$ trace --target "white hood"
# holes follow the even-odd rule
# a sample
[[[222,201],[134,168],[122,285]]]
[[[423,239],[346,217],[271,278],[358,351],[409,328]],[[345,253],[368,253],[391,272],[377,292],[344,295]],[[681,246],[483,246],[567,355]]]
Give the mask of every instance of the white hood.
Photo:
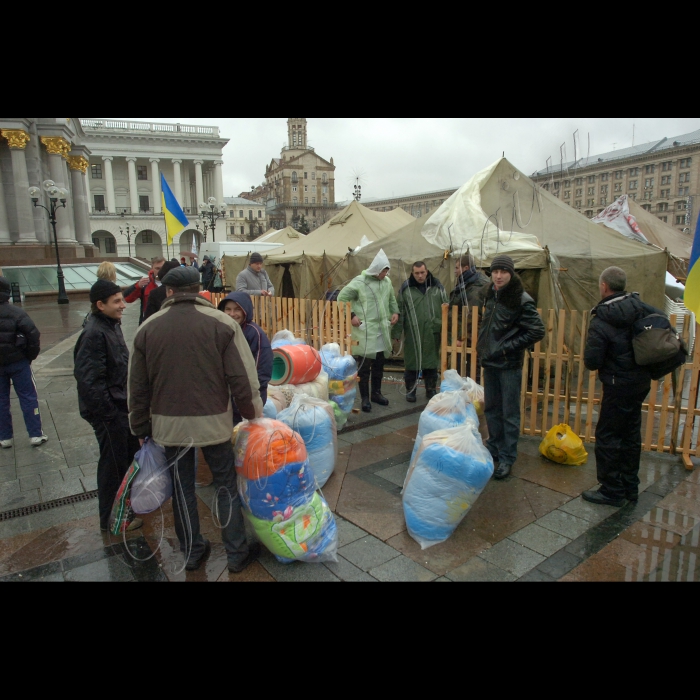
[[[383,270],[391,267],[390,261],[384,251],[381,248],[367,271],[368,274],[376,277],[380,275]]]

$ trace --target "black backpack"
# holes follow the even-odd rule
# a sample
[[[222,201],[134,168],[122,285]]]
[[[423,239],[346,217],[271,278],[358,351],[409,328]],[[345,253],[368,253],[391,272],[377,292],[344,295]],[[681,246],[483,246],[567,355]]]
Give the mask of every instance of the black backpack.
[[[669,319],[664,314],[650,314],[634,323],[633,329],[633,347],[636,363],[646,368],[653,380],[658,380],[673,372],[687,361],[688,349],[686,344],[670,323]]]

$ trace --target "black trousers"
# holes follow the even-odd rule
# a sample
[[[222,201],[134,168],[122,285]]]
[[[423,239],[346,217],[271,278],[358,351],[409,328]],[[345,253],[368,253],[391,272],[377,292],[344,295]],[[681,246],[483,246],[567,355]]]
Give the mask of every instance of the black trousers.
[[[437,369],[423,369],[422,374],[425,385],[426,391],[434,391],[437,389],[438,371]],[[418,386],[418,371],[406,370],[404,376],[406,388],[409,394],[415,393]]]
[[[355,357],[358,367],[358,374],[359,386],[361,397],[365,397],[369,396],[369,386],[371,377],[372,394],[381,393],[385,362],[386,360],[385,353],[377,353],[375,357]]]
[[[94,423],[92,425],[99,444],[100,452],[97,471],[97,478],[100,524],[102,529],[108,528],[112,509],[117,492],[133,460],[136,453],[140,448],[139,440],[131,433],[128,420],[128,414],[120,413],[114,421]]]
[[[624,498],[638,493],[641,450],[642,405],[651,388],[647,384],[643,388],[627,387],[621,388],[610,385],[604,385],[600,414],[596,430],[596,444],[595,449],[598,481],[601,485],[600,492],[609,498]]]

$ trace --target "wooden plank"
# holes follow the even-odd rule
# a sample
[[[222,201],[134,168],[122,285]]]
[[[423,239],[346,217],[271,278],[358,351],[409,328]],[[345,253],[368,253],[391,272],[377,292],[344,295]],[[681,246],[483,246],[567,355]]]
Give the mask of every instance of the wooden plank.
[[[566,376],[564,390],[565,394],[564,403],[564,414],[566,422],[570,424],[571,414],[571,387],[573,378],[575,345],[577,313],[575,309],[570,315],[570,329],[568,345]]]
[[[459,310],[457,306],[452,307],[452,331],[451,348],[450,368],[454,370],[458,369],[457,357],[459,349],[457,344],[458,336],[458,314]]]
[[[583,402],[583,389],[586,370],[584,360],[585,346],[587,342],[588,328],[588,318],[589,312],[583,312],[581,326],[582,330],[581,335],[579,351],[578,373],[576,391],[576,400],[574,430],[575,434],[581,436],[581,417]]]
[[[348,354],[354,354],[354,349],[352,335],[351,310],[351,305],[348,301],[346,304],[345,318],[346,326],[346,341],[348,349]]]
[[[671,433],[670,450],[671,454],[676,454],[679,441],[679,431],[682,402],[682,395],[685,378],[689,366],[687,362],[679,368],[677,385],[674,399],[673,416]],[[689,338],[690,324],[691,317],[688,313],[684,318],[682,337],[688,342]]]
[[[442,307],[442,322],[441,345],[441,377],[442,379],[448,368],[448,347],[449,343],[448,334],[448,320],[449,306],[445,303]]]
[[[658,381],[652,381],[649,399],[647,406],[647,421],[642,448],[645,451],[650,451],[652,443],[653,437],[654,418],[656,403],[656,398],[658,390]]]
[[[596,403],[595,396],[597,372],[589,372],[587,407],[585,441],[590,442],[593,440],[594,436],[592,432],[593,420],[593,411]],[[605,391],[603,390],[601,384],[601,391]]]
[[[477,362],[478,358],[477,353],[477,348],[479,328],[479,317],[478,308],[471,307],[471,315],[470,322],[472,326],[472,331],[471,336],[472,340],[471,347],[472,352],[470,359],[470,377],[477,379]],[[482,378],[479,380],[483,382]]]
[[[682,451],[684,464],[688,470],[692,470],[693,466],[690,460],[692,435],[694,431],[698,393],[698,382],[700,378],[700,344],[698,334],[698,326],[696,323],[696,339],[693,356],[689,397],[688,402],[688,410],[682,438]]]
[[[526,351],[525,360],[523,364],[523,369],[521,377],[521,387],[520,410],[521,421],[520,422],[520,433],[524,435],[525,421],[525,409],[527,394],[528,368],[528,352]]]
[[[543,395],[542,410],[542,419],[541,434],[544,438],[550,426],[548,422],[551,381],[551,370],[552,350],[554,343],[554,333],[555,313],[555,309],[550,309],[548,315],[546,324],[547,334],[547,345],[545,357],[545,383]]]
[[[331,317],[331,309],[329,303],[324,303],[324,321],[323,332],[319,347],[316,349],[320,349],[325,344],[332,342],[331,328],[332,324]]]
[[[536,344],[532,354],[533,360],[533,367],[532,390],[530,412],[530,428],[527,434],[532,435],[536,434],[537,420],[537,412],[539,388],[540,360],[541,354],[541,341]],[[542,309],[537,311],[542,317]]]
[[[559,413],[561,398],[562,371],[565,349],[564,340],[566,321],[566,311],[562,308],[559,313],[559,326],[557,334],[557,344],[556,349],[557,353],[555,371],[554,393],[553,412],[553,425],[559,424],[561,420]],[[568,417],[563,420],[568,424]]]

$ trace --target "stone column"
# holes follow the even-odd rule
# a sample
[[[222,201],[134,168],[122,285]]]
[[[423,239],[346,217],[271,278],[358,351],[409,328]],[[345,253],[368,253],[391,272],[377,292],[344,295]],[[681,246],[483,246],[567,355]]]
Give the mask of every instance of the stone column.
[[[136,157],[127,157],[126,159],[128,166],[128,175],[130,199],[131,216],[137,215],[139,211],[138,183],[136,169]]]
[[[25,148],[30,139],[30,135],[21,130],[2,130],[2,135],[7,139],[11,152],[15,199],[17,213],[19,236],[17,243],[27,245],[38,244],[34,223],[33,206],[28,192],[29,184],[27,169]]]
[[[224,204],[224,197],[223,174],[222,169],[223,161],[215,161],[215,196],[219,205]]]
[[[0,173],[0,245],[8,245],[12,243],[10,234],[4,190],[1,170]]]
[[[73,196],[73,205],[77,239],[80,244],[92,246],[92,241],[91,234],[86,190],[85,185],[86,174],[89,166],[89,162],[84,156],[68,156],[68,165],[70,169],[71,183],[71,188]]]
[[[195,160],[194,163],[195,167],[196,189],[196,196],[197,200],[194,204],[194,206],[199,212],[199,207],[201,203],[205,203],[204,196],[204,190],[202,169],[203,161],[201,160]]]
[[[91,194],[90,186],[91,170],[88,165],[88,169],[85,175],[84,184],[89,213],[92,213],[93,209],[92,195]]]
[[[41,141],[46,148],[49,155],[49,170],[51,179],[55,182],[58,187],[69,190],[64,162],[71,147],[70,143],[61,137],[41,137]],[[56,228],[57,238],[60,243],[76,243],[74,231],[71,226],[71,217],[68,208],[70,204],[70,198],[67,198],[66,207],[56,210]]]
[[[153,191],[153,196],[154,200],[153,205],[154,211],[157,215],[162,213],[161,194],[160,180],[159,163],[159,159],[155,158],[151,158],[150,161],[152,165]]]
[[[175,189],[174,193],[177,200],[181,207],[185,206],[183,199],[182,182],[181,167],[182,161],[180,160],[174,159],[172,160],[174,171],[174,183]]]
[[[103,157],[105,169],[106,193],[106,205],[108,213],[116,213],[116,205],[112,167],[113,157]]]

